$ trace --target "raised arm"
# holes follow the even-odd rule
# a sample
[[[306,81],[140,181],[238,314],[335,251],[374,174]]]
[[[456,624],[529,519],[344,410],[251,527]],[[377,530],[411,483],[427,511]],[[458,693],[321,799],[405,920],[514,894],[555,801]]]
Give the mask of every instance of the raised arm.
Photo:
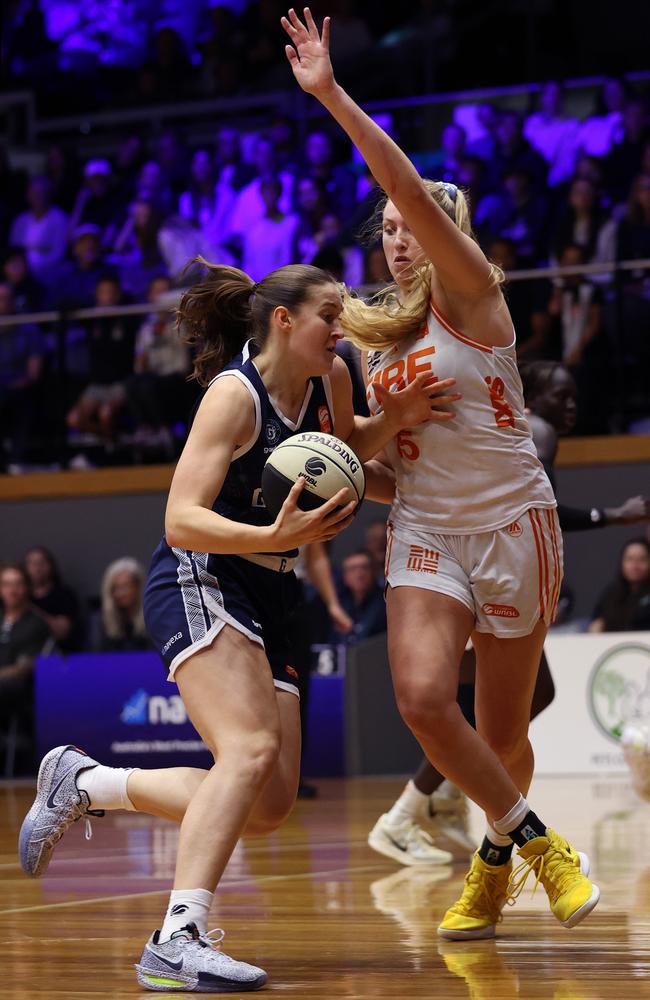
[[[329,55],[329,35],[330,19],[325,17],[321,36],[308,8],[304,8],[304,24],[292,8],[281,22],[293,44],[286,46],[286,53],[297,81],[303,90],[317,98],[346,132],[363,157],[375,179],[398,209],[418,242],[433,264],[445,291],[470,299],[482,297],[492,288],[491,268],[479,246],[459,229],[431,197],[411,161],[390,138],[352,99],[335,81]]]

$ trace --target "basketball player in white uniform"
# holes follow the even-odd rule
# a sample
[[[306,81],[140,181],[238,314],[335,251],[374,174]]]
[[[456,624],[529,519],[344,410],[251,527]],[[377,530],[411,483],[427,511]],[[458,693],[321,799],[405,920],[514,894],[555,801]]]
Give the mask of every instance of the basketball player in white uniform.
[[[502,273],[489,263],[472,236],[466,198],[455,186],[423,181],[405,155],[335,82],[328,52],[329,18],[324,21],[322,38],[307,8],[304,24],[292,9],[282,23],[292,43],[285,49],[297,81],[305,91],[316,96],[350,137],[388,197],[382,212],[383,247],[396,286],[372,304],[346,296],[341,325],[366,352],[370,408],[378,411],[377,386],[394,391],[424,373],[456,377],[464,399],[453,422],[401,432],[387,447],[386,458],[397,476],[386,565],[389,654],[398,707],[432,764],[484,809],[488,822],[486,839],[473,859],[462,896],[445,914],[438,933],[452,939],[492,936],[507,898],[516,896],[532,870],[547,890],[552,912],[566,926],[574,926],[596,906],[600,891],[588,880],[588,860],[538,818],[525,799],[533,773],[533,756],[527,734],[531,701],[546,630],[554,615],[562,574],[562,551],[552,488],[536,455],[524,413],[521,385],[515,362],[515,332],[500,287]],[[464,720],[456,701],[460,660],[471,633],[476,651],[476,731]],[[512,842],[518,845],[521,865],[512,873]]]

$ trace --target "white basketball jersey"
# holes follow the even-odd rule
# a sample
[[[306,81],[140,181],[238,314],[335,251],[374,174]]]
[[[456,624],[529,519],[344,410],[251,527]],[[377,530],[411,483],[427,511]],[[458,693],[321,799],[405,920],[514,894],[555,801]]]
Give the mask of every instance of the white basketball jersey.
[[[381,410],[372,385],[379,380],[390,391],[395,391],[426,371],[442,379],[454,377],[463,398],[454,405],[455,419],[444,423],[427,423],[401,433],[385,448],[396,474],[396,495],[390,518],[397,525],[420,527],[451,534],[466,534],[499,529],[518,519],[528,508],[555,508],[554,492],[536,453],[524,411],[523,390],[516,363],[515,343],[507,347],[491,347],[478,343],[454,328],[431,303],[427,321],[420,333],[383,352],[371,352],[368,357],[368,404],[372,414]]]

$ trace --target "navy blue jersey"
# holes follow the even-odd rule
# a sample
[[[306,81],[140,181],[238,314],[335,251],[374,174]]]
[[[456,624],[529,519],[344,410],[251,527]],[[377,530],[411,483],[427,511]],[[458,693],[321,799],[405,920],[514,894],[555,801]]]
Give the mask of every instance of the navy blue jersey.
[[[257,526],[267,526],[274,522],[264,505],[261,487],[262,472],[269,454],[285,440],[300,431],[321,431],[331,433],[335,425],[329,376],[315,377],[309,381],[301,411],[295,424],[284,416],[274,404],[267,391],[253,360],[257,351],[252,342],[248,342],[241,353],[214,378],[213,382],[228,375],[235,375],[245,384],[252,396],[255,407],[255,429],[250,439],[235,451],[223,485],[213,505],[214,511],[232,520]]]

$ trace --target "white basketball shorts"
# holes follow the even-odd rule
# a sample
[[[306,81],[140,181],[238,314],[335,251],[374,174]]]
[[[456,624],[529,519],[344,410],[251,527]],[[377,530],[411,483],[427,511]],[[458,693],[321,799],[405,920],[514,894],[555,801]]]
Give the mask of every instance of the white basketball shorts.
[[[392,587],[409,586],[435,591],[459,600],[474,614],[476,631],[512,638],[531,634],[540,618],[549,626],[555,618],[563,570],[562,537],[556,510],[531,508],[512,523],[498,530],[469,535],[442,534],[389,523],[385,574],[387,584]]]

